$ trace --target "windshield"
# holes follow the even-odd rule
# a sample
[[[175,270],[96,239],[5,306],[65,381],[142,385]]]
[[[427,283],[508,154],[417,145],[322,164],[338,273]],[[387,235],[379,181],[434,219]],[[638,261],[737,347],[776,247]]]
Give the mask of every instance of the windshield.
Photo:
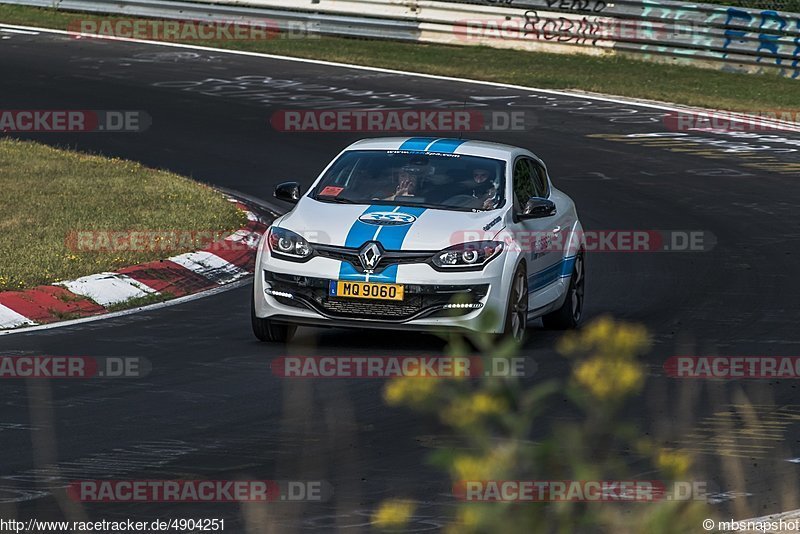
[[[473,156],[413,152],[394,150],[387,151],[365,150],[361,151],[348,151],[341,155],[325,174],[309,196],[319,201],[346,203],[398,205],[411,205],[432,208],[469,211],[478,211],[496,209],[504,204],[505,161]]]

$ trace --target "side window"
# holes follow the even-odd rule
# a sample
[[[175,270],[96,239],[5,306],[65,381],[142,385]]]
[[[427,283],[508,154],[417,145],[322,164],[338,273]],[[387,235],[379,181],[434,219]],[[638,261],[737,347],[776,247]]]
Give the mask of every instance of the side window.
[[[534,174],[530,161],[524,158],[520,158],[515,163],[513,175],[514,202],[516,210],[522,210],[531,196],[537,196],[534,184]]]
[[[546,171],[542,165],[535,161],[531,161],[534,171],[534,180],[536,188],[536,195],[543,198],[547,198],[549,195],[549,186]]]

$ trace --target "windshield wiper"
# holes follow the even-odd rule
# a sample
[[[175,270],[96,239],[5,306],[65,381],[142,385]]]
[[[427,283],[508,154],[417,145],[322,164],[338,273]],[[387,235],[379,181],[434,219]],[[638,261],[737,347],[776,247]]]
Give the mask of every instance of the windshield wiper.
[[[436,209],[450,211],[460,211],[469,212],[473,210],[472,208],[466,208],[435,204],[427,203],[404,203],[402,202],[390,201],[395,203],[389,205],[395,205],[407,207],[419,207],[431,209]]]
[[[322,202],[330,203],[349,204],[363,204],[363,202],[358,202],[348,199],[344,198],[332,197],[326,197],[322,198],[318,197],[311,197],[315,200]]]
[[[452,211],[470,212],[481,211],[486,211],[481,209],[450,206],[428,203],[400,202],[391,200],[377,199],[358,201],[345,198],[333,197],[311,197],[320,202],[346,204],[380,205],[391,206],[414,207]]]

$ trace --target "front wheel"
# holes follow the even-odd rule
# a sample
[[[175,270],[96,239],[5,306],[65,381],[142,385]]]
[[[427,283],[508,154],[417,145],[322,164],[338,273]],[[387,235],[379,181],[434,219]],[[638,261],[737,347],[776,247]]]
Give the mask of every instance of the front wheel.
[[[524,341],[528,315],[528,288],[526,272],[524,265],[522,265],[517,268],[512,281],[507,308],[503,334],[499,337],[503,339],[511,339],[517,344],[521,345]]]
[[[542,317],[544,327],[550,329],[563,330],[576,328],[582,319],[584,303],[585,277],[584,263],[582,254],[578,254],[576,257],[566,297],[563,304],[559,309],[547,314]]]
[[[260,318],[256,316],[255,310],[254,293],[251,297],[251,322],[254,335],[262,342],[280,342],[284,343],[291,340],[297,328],[296,325],[279,324],[265,318]]]

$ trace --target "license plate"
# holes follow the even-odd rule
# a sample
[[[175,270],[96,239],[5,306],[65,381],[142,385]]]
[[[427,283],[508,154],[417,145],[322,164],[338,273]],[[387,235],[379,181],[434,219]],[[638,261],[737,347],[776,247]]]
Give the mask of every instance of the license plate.
[[[331,281],[329,288],[329,295],[337,297],[383,300],[394,300],[401,301],[404,297],[404,287],[399,284],[392,284],[349,281]]]

